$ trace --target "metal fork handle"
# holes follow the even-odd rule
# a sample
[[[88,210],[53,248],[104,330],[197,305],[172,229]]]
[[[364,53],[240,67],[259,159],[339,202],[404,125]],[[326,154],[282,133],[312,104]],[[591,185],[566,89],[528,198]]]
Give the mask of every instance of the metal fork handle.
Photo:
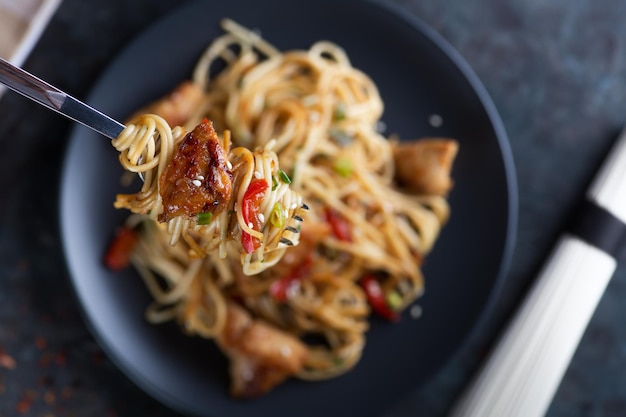
[[[109,138],[116,139],[126,126],[95,109],[78,100],[22,69],[1,58],[0,59],[0,82],[12,90],[60,114],[68,118],[94,130]]]

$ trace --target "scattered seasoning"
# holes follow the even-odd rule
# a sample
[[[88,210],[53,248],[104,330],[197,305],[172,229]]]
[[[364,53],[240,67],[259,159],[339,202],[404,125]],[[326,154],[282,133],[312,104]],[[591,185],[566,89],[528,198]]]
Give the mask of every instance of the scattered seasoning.
[[[56,353],[54,360],[57,366],[62,367],[66,365],[67,363],[67,353],[64,349]]]
[[[98,351],[98,352],[93,353],[91,357],[92,361],[92,363],[96,365],[100,365],[104,362],[105,358],[104,354],[102,352]]]
[[[2,367],[9,370],[12,370],[16,368],[17,364],[14,358],[7,354],[4,350],[0,349],[0,367]]]
[[[41,350],[45,349],[47,345],[47,341],[45,337],[41,336],[38,336],[35,341],[35,344],[37,348]]]
[[[420,318],[422,314],[422,308],[418,305],[413,305],[410,309],[409,313],[410,313],[411,318],[416,319]]]
[[[39,378],[39,385],[41,386],[50,388],[51,387],[54,385],[54,381],[53,378],[48,375],[44,375]]]
[[[61,392],[61,395],[63,399],[67,399],[71,398],[73,394],[73,390],[71,387],[67,386],[63,388]]]
[[[52,405],[54,404],[56,400],[56,396],[52,390],[47,390],[45,393],[43,398],[45,403],[48,405]]]
[[[28,413],[34,401],[37,397],[37,392],[32,390],[28,390],[23,393],[20,399],[16,405],[16,411],[22,415]]]
[[[432,127],[441,127],[443,124],[443,117],[437,114],[431,114],[428,119],[429,123]]]

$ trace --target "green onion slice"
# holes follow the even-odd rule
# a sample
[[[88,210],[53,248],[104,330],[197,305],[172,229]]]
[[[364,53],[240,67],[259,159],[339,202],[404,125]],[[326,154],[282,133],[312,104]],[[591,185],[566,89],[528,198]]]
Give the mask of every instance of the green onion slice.
[[[349,158],[345,157],[339,157],[335,162],[333,166],[334,171],[341,176],[345,178],[350,176],[353,171],[352,162]]]
[[[204,213],[199,213],[197,216],[197,224],[200,225],[207,225],[211,222],[213,214],[212,212],[202,212]]]
[[[286,211],[284,207],[281,202],[276,202],[272,210],[270,217],[270,222],[274,227],[281,228],[285,225],[287,217]]]
[[[278,172],[278,174],[282,182],[286,184],[291,184],[292,181],[291,180],[287,174],[281,169],[279,169]]]

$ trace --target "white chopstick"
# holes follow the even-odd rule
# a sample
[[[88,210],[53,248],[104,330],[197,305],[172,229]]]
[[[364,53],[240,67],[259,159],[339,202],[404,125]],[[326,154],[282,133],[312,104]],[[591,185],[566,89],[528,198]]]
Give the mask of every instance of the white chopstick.
[[[545,414],[586,328],[617,266],[614,256],[606,252],[606,247],[600,248],[578,236],[566,233],[559,240],[532,288],[496,346],[487,362],[452,411],[451,417],[541,417]],[[622,132],[587,193],[587,199],[594,204],[617,224],[626,224],[626,133]]]

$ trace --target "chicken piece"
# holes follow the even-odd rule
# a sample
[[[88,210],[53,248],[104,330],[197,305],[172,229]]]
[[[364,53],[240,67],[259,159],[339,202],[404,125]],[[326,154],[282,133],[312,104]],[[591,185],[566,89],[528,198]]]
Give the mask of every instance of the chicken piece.
[[[454,185],[450,176],[452,165],[458,151],[458,142],[452,139],[440,138],[426,138],[411,142],[398,142],[393,149],[393,154],[396,166],[395,179],[398,184],[413,193],[431,195],[446,195]]]
[[[211,122],[206,119],[184,137],[172,159],[159,178],[160,193],[163,203],[163,212],[159,214],[158,221],[166,222],[175,217],[180,216],[192,217],[202,213],[212,213],[214,217],[227,207],[231,198],[233,188],[232,181],[233,174],[228,166],[227,151],[223,149]]]
[[[135,115],[148,114],[155,114],[165,119],[170,126],[183,126],[195,112],[198,107],[201,103],[204,95],[201,89],[189,81],[185,81],[180,84],[170,93],[156,101],[139,110]]]
[[[218,345],[230,359],[231,387],[231,394],[235,397],[253,397],[261,395],[267,392],[290,376],[295,374],[301,369],[308,354],[308,350],[304,344],[295,337],[260,320],[253,319],[245,309],[233,303],[229,303],[227,307],[227,317],[224,330],[217,338]]]

